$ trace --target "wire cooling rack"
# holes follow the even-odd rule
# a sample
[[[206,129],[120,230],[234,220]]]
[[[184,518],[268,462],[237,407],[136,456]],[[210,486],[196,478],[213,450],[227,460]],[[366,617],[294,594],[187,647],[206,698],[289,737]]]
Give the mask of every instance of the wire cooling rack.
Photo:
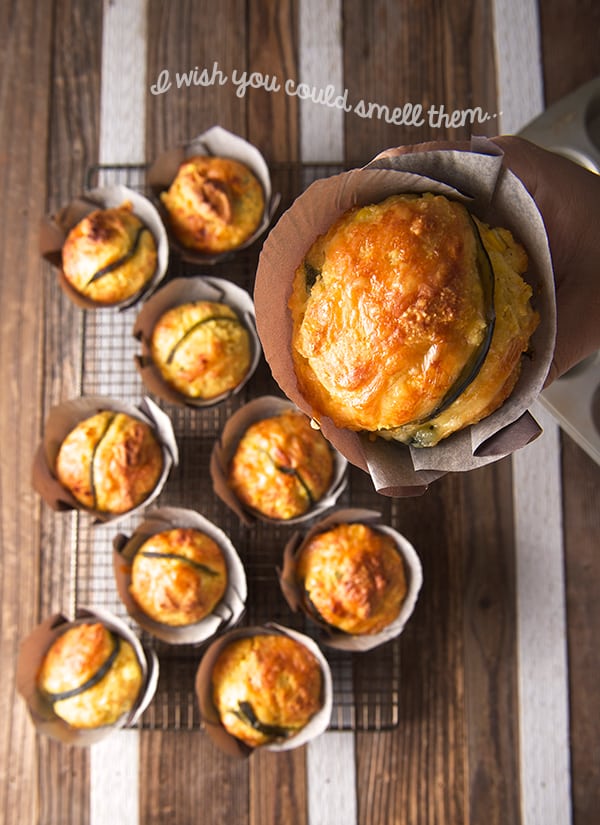
[[[180,464],[171,474],[155,506],[176,506],[194,509],[219,526],[229,536],[245,566],[248,583],[248,600],[243,622],[249,626],[273,621],[313,636],[313,630],[301,615],[291,612],[280,591],[275,569],[281,564],[283,549],[295,528],[259,523],[248,529],[213,493],[208,467],[211,450],[226,421],[238,407],[259,394],[280,394],[263,359],[255,375],[241,393],[212,408],[197,409],[175,406],[155,399],[171,418],[180,453]],[[398,725],[400,654],[398,641],[391,641],[371,652],[355,654],[324,649],[332,670],[334,697],[331,730],[384,730]],[[82,394],[105,395],[136,404],[146,392],[134,366],[134,357],[140,349],[131,332],[138,309],[134,306],[122,311],[83,312],[79,385]],[[203,647],[168,645],[135,628],[145,645],[156,650],[161,668],[157,693],[137,725],[146,729],[195,729],[201,725],[194,690],[194,677],[203,652]],[[74,515],[71,569],[73,605],[90,605],[106,608],[132,624],[116,593],[110,549],[116,532],[130,534],[138,521],[132,517],[119,522],[118,530],[108,525],[91,525],[88,519]],[[210,267],[193,266],[172,253],[166,279],[206,274],[228,279],[252,293],[261,241],[226,261]],[[281,211],[316,178],[340,172],[340,167],[321,164],[278,164],[271,168],[274,191],[281,194]],[[87,171],[87,187],[121,183],[147,195],[145,166],[94,166]],[[364,484],[354,485],[355,471],[351,469],[349,483],[337,505],[381,509],[381,498]]]

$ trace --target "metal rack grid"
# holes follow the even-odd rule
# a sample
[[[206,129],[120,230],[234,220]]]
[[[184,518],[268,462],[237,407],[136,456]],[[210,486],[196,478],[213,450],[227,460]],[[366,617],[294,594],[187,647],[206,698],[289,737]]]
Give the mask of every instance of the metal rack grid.
[[[280,393],[263,358],[256,373],[242,393],[214,407],[200,410],[157,402],[171,418],[180,453],[180,465],[173,470],[155,506],[170,505],[195,509],[216,524],[229,536],[244,562],[248,581],[248,601],[243,623],[250,625],[273,621],[314,636],[314,631],[303,617],[290,611],[279,589],[276,573],[285,545],[295,528],[259,523],[248,529],[214,494],[208,470],[210,451],[230,415],[253,396]],[[366,653],[353,654],[324,649],[332,670],[334,702],[330,730],[384,730],[398,725],[400,653],[398,640]],[[136,404],[146,392],[133,362],[139,347],[131,333],[138,309],[134,306],[122,311],[102,310],[84,313],[81,347],[82,357],[80,383],[82,394],[106,395]],[[140,632],[142,642],[156,651],[161,666],[157,694],[137,725],[146,729],[197,729],[201,724],[194,692],[194,678],[202,653],[202,647],[168,645]],[[104,607],[132,624],[115,590],[110,549],[116,532],[130,534],[138,521],[133,517],[122,520],[117,526],[93,525],[86,519],[74,516],[73,602]],[[252,293],[258,255],[257,244],[227,261],[211,267],[194,267],[172,254],[167,278],[206,274],[229,279]],[[314,179],[339,172],[339,166],[284,164],[272,167],[274,190],[282,194],[282,209]],[[148,194],[144,187],[144,166],[96,167],[88,171],[87,186],[120,183]],[[381,507],[380,499],[374,491],[371,498],[361,485],[360,497],[353,495],[352,472],[349,485],[338,504],[344,506]]]

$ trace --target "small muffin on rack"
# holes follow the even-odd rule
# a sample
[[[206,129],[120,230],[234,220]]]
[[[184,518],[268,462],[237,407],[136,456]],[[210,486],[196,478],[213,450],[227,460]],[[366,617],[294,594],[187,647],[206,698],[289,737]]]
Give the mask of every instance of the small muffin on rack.
[[[128,200],[118,207],[94,210],[73,227],[68,234],[62,249],[62,268],[66,280],[76,291],[99,304],[112,305],[126,300],[137,294],[153,276],[156,270],[158,257],[156,242],[152,233],[144,223],[134,214],[132,204]]]
[[[262,186],[254,174],[245,164],[230,158],[211,156],[193,156],[182,163],[168,191],[161,193],[161,200],[167,212],[171,228],[178,241],[185,247],[203,253],[223,253],[237,248],[252,236],[260,224],[265,208],[265,201]]]
[[[355,635],[378,633],[397,618],[407,593],[407,582],[403,559],[392,537],[363,523],[341,523],[312,537],[300,550],[296,563],[296,577],[304,595],[304,605],[308,614],[338,630]]]
[[[243,381],[251,365],[251,340],[247,329],[234,310],[224,303],[207,301],[194,301],[173,307],[160,317],[152,333],[151,344],[152,360],[166,382],[183,395],[196,399],[208,399],[215,398],[234,389]]]
[[[163,466],[163,456],[162,449],[152,428],[146,423],[125,413],[108,410],[103,410],[79,423],[66,437],[60,446],[55,463],[55,473],[58,480],[84,507],[101,512],[119,514],[129,511],[144,501],[155,488],[161,477]]]
[[[229,469],[229,484],[240,501],[246,506],[269,518],[287,520],[304,514],[324,495],[332,481],[333,473],[333,458],[331,448],[321,433],[311,427],[309,419],[300,412],[289,410],[277,415],[260,420],[251,425],[242,436],[231,461]]]
[[[213,701],[225,730],[252,748],[292,737],[299,732],[322,707],[323,682],[320,664],[313,654],[301,643],[287,636],[266,634],[240,638],[227,644],[219,654],[212,671],[212,689]]]
[[[53,709],[54,713],[74,728],[95,728],[114,724],[133,708],[142,688],[143,678],[141,666],[131,645],[100,622],[73,624],[55,640],[44,657],[37,680],[38,690]]]
[[[222,551],[214,540],[199,530],[188,528],[176,528],[155,534],[142,544],[134,557],[132,566],[130,592],[133,598],[143,612],[156,622],[174,626],[189,625],[200,621],[210,614],[222,598],[227,588],[228,575],[227,566]]]

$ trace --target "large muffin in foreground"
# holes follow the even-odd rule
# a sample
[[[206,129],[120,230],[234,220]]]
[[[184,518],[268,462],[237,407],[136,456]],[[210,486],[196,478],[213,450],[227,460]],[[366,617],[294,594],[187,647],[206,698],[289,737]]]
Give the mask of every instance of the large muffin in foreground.
[[[123,715],[132,709],[142,689],[143,677],[141,666],[131,645],[100,622],[86,622],[72,625],[55,640],[44,657],[37,679],[38,690],[52,706],[54,713],[74,728],[89,729],[115,724]]]
[[[313,654],[301,643],[287,636],[266,634],[240,638],[227,644],[219,654],[212,671],[212,696],[222,724],[229,733],[252,748],[292,737],[299,732],[323,706],[323,682],[320,664]]]
[[[264,193],[261,184],[252,171],[243,163],[232,158],[198,155],[189,158],[182,163],[168,191],[161,194],[161,200],[167,212],[170,226],[176,238],[184,247],[202,253],[223,253],[237,248],[250,238],[261,223],[265,207]]]
[[[298,386],[317,419],[328,416],[338,428],[368,432],[419,446],[433,446],[450,434],[484,418],[500,406],[510,394],[519,376],[522,356],[540,319],[530,305],[531,289],[522,277],[527,268],[527,253],[506,229],[492,229],[471,216],[463,205],[440,195],[394,195],[379,203],[350,209],[313,243],[296,272],[289,304],[293,322],[292,351]]]
[[[163,469],[163,455],[161,446],[154,431],[146,422],[124,413],[111,410],[103,410],[77,424],[62,442],[55,461],[55,473],[58,480],[84,507],[101,512],[119,514],[129,511],[143,502],[157,486]]]
[[[143,612],[157,622],[174,626],[189,625],[200,621],[212,612],[225,593],[228,580],[226,561],[217,543],[202,531],[189,528],[175,528],[154,534],[141,545],[134,556],[131,573],[130,593]]]
[[[250,425],[241,438],[230,463],[228,481],[230,486],[243,504],[269,518],[287,520],[304,514],[323,496],[331,484],[334,468],[332,452],[328,443],[318,430],[312,429],[308,417],[294,410],[288,410],[276,415],[262,419]]]
[[[338,524],[315,535],[304,544],[297,559],[295,572],[308,614],[338,630],[357,635],[378,633],[397,618],[407,593],[407,582],[403,559],[395,542],[391,536],[364,523],[353,522]]]
[[[225,303],[202,300],[184,303],[171,308],[160,317],[152,332],[151,349],[153,362],[165,380],[179,392],[190,398],[201,399],[215,398],[234,389],[242,382],[249,370],[252,356],[250,335],[235,311]]]
[[[110,305],[122,302],[137,294],[150,280],[156,271],[158,256],[156,242],[152,233],[134,213],[131,202],[125,202],[119,206],[93,210],[69,231],[62,249],[62,269],[67,282],[80,294],[100,304]]]

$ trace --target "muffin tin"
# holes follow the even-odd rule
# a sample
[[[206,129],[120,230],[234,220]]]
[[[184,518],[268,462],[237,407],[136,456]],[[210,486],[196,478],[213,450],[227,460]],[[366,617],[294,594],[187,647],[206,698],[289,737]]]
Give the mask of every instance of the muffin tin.
[[[251,626],[274,622],[315,638],[314,630],[303,616],[292,612],[281,593],[277,575],[285,546],[295,529],[289,525],[258,522],[249,528],[215,494],[209,472],[210,457],[215,442],[233,413],[254,397],[281,394],[263,358],[243,390],[208,408],[199,409],[155,399],[171,420],[180,457],[154,506],[188,508],[197,512],[224,532],[237,550],[245,568],[248,591],[243,625]],[[54,279],[47,279],[45,300],[49,316],[44,352],[50,368],[43,399],[45,414],[64,394],[61,381],[68,380],[69,394],[108,395],[133,404],[145,391],[134,362],[140,346],[132,334],[139,306],[116,312],[91,312],[75,314]],[[41,517],[45,541],[40,586],[42,615],[65,609],[73,615],[79,604],[92,604],[112,612],[139,630],[127,613],[115,586],[111,548],[116,533],[133,534],[143,516],[125,516],[117,526],[93,522],[78,513],[57,513],[44,506]],[[399,724],[401,661],[401,646],[398,638],[374,650],[359,655],[339,650],[327,650],[333,685],[333,704],[329,727],[333,730],[386,730]],[[194,689],[194,679],[204,648],[193,644],[171,645],[143,630],[139,632],[143,644],[156,653],[160,664],[160,679],[154,699],[136,724],[142,729],[199,729],[201,720]],[[198,268],[172,252],[166,283],[175,278],[201,275],[227,279],[252,294],[260,244],[255,244],[224,262]],[[341,167],[329,165],[282,164],[271,167],[274,190],[282,193],[283,207],[316,178],[338,173]],[[93,167],[88,172],[87,186],[123,184],[147,194],[146,167],[129,166]],[[359,506],[379,510],[383,502],[359,470],[353,473],[336,503],[338,507]]]

